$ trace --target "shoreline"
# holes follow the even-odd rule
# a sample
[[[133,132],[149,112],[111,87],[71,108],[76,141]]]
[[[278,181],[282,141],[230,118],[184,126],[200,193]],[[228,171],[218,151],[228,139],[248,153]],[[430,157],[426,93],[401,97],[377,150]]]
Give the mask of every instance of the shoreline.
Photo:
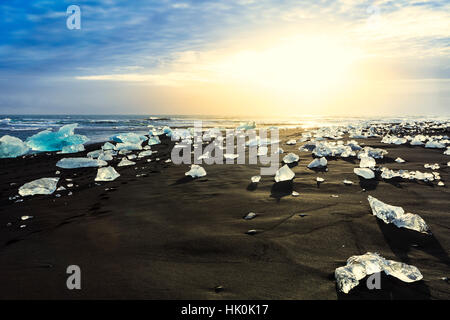
[[[167,138],[151,148],[159,152],[150,157],[153,161],[138,160],[136,166],[117,168],[118,158],[110,162],[121,175],[116,181],[95,183],[96,168],[61,170],[54,165],[60,158],[78,156],[97,149],[102,143],[86,146],[86,152],[75,154],[46,153],[15,159],[1,159],[0,202],[0,267],[3,271],[0,299],[302,299],[450,299],[450,290],[447,283],[440,278],[448,276],[450,239],[448,232],[450,218],[447,211],[450,197],[448,189],[420,182],[376,180],[367,185],[361,184],[352,170],[359,165],[357,159],[329,159],[328,172],[315,171],[305,168],[312,159],[311,153],[297,150],[300,144],[288,146],[285,141],[302,136],[300,130],[290,129],[279,132],[285,154],[293,152],[300,156],[300,163],[292,168],[296,175],[290,188],[300,193],[298,197],[289,196],[289,191],[275,186],[273,178],[264,176],[254,189],[250,183],[250,177],[259,174],[259,165],[203,165],[207,172],[205,177],[193,180],[184,178],[189,166],[166,163],[173,143]],[[382,290],[375,292],[367,290],[361,285],[345,295],[337,291],[333,273],[351,256],[370,252],[379,252],[383,257],[415,265],[422,273],[425,279],[416,283],[406,284],[391,277],[382,276]],[[356,140],[367,146],[386,149],[389,153],[380,163],[392,169],[423,170],[423,163],[445,163],[449,160],[440,150],[382,144],[378,138]],[[382,223],[372,215],[367,200],[368,195],[420,215],[429,225],[434,235],[429,237]],[[73,187],[57,195],[27,197],[18,203],[8,200],[22,184],[38,178],[53,176],[59,169],[62,184],[74,183]],[[79,264],[82,274],[82,290],[69,291],[65,286],[67,265]],[[440,173],[443,181],[449,181],[449,168],[441,165]],[[247,221],[242,218],[250,212],[258,213],[257,218]],[[398,156],[408,160],[404,165],[393,161]],[[318,186],[315,177],[323,177],[326,181]],[[351,186],[342,185],[344,178],[353,181]],[[25,215],[34,217],[24,222],[19,219]],[[254,235],[245,234],[252,229],[259,231]],[[214,290],[218,285],[224,288],[219,293]]]

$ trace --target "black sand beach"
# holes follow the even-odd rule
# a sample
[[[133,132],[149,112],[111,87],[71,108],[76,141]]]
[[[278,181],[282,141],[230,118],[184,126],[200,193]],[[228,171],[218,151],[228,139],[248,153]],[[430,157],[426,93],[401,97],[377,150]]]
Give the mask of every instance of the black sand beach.
[[[112,182],[94,183],[97,168],[66,170],[56,168],[56,162],[65,156],[52,153],[13,159],[0,159],[0,299],[334,299],[450,299],[450,285],[443,278],[450,276],[449,252],[450,246],[449,188],[421,182],[408,181],[390,182],[380,180],[360,183],[353,171],[359,160],[328,159],[329,172],[315,172],[305,167],[312,159],[311,153],[297,151],[300,144],[288,146],[283,142],[301,137],[299,130],[281,130],[282,147],[285,152],[294,152],[300,156],[300,163],[291,169],[297,174],[292,185],[274,186],[273,178],[264,176],[257,186],[250,185],[250,177],[259,174],[259,165],[204,165],[208,176],[194,180],[184,178],[189,166],[163,162],[170,157],[171,140],[164,138],[161,145],[151,147],[159,152],[151,156],[152,161],[138,160],[136,166],[117,168],[118,159],[110,162],[122,176]],[[425,279],[409,285],[388,276],[382,278],[382,290],[369,290],[363,284],[346,294],[337,292],[333,270],[344,265],[350,256],[377,252],[385,258],[417,266]],[[430,171],[423,168],[424,163],[439,163],[442,180],[450,184],[448,158],[441,150],[381,144],[379,139],[361,139],[359,144],[386,149],[390,153],[380,162],[392,169]],[[372,215],[367,199],[369,194],[389,204],[403,207],[405,211],[419,214],[429,225],[433,235],[426,235],[385,224]],[[70,178],[75,187],[47,196],[25,197],[22,203],[10,199],[24,183],[43,177],[54,177],[58,169],[64,186]],[[67,265],[79,265],[82,273],[82,290],[66,289]],[[260,213],[256,218],[248,221],[242,218],[249,212]],[[398,156],[408,161],[404,165],[393,162]],[[318,186],[315,180],[319,175],[326,181]],[[354,185],[346,186],[341,182],[345,179],[353,181]],[[31,215],[34,219],[19,221],[23,215]],[[87,151],[97,150],[100,145],[90,145]],[[250,229],[259,230],[255,235],[245,234]],[[290,195],[293,189],[300,194],[297,198]],[[221,285],[224,290],[214,290]]]

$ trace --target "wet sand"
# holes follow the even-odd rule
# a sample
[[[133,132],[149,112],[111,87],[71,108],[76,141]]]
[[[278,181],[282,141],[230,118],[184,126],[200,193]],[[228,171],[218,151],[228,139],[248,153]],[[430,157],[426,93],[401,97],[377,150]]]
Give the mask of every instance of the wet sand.
[[[16,159],[0,159],[0,299],[307,299],[450,299],[450,284],[440,278],[450,276],[449,252],[450,246],[449,188],[421,182],[360,181],[353,171],[359,160],[328,159],[329,172],[316,172],[305,167],[312,159],[311,153],[298,151],[299,144],[292,146],[285,145],[286,140],[300,138],[299,130],[281,130],[283,151],[298,153],[301,162],[291,169],[297,174],[292,184],[275,185],[272,177],[263,176],[257,187],[250,184],[250,177],[259,174],[259,165],[204,165],[208,176],[196,180],[186,179],[184,175],[189,166],[166,163],[173,143],[164,138],[161,145],[151,147],[159,152],[151,156],[152,161],[138,160],[136,166],[117,168],[117,156],[111,163],[121,175],[116,181],[95,184],[96,168],[68,170],[59,169],[55,165],[59,158],[71,156],[51,153]],[[338,293],[334,278],[334,269],[345,264],[348,257],[375,251],[384,257],[414,265],[423,273],[424,280],[409,285],[387,276],[382,278],[382,289],[369,291],[363,284],[346,294]],[[426,163],[439,163],[442,180],[450,185],[448,162],[450,157],[443,155],[441,150],[381,144],[379,139],[356,139],[363,145],[384,148],[390,153],[380,162],[391,169],[431,171],[422,167]],[[372,215],[367,199],[369,194],[386,203],[403,207],[408,212],[419,214],[428,224],[433,234],[429,236],[384,224]],[[54,177],[58,169],[64,185],[68,184],[63,179],[73,179],[74,187],[54,195],[26,197],[22,203],[8,200],[22,184],[43,177]],[[66,289],[66,267],[74,264],[80,266],[82,275],[82,290]],[[249,212],[260,213],[256,218],[248,221],[242,218]],[[393,162],[398,156],[408,161],[404,165]],[[347,187],[341,182],[346,178],[355,184]],[[34,219],[19,221],[22,215],[32,215]],[[319,175],[326,181],[318,186],[315,180]],[[245,234],[250,229],[259,230],[255,235]],[[290,195],[293,189],[300,194],[297,198]],[[98,149],[98,145],[91,145],[87,151]],[[223,290],[216,292],[215,286],[222,286]]]

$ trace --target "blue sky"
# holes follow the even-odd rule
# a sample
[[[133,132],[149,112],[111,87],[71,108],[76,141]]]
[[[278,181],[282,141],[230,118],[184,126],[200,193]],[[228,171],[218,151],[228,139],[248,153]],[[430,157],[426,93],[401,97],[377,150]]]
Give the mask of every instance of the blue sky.
[[[223,62],[236,52],[263,50],[265,40],[286,36],[306,35],[311,38],[326,35],[324,42],[347,39],[345,46],[359,52],[352,64],[368,66],[367,70],[387,70],[377,80],[415,83],[406,89],[400,84],[399,91],[385,98],[391,102],[383,105],[387,111],[398,100],[403,107],[396,110],[400,113],[408,112],[406,106],[413,101],[416,112],[421,110],[421,103],[432,102],[432,110],[437,113],[448,112],[450,100],[450,39],[449,18],[450,6],[448,1],[271,1],[267,0],[135,1],[104,0],[100,1],[30,1],[8,0],[0,2],[0,113],[179,113],[184,114],[208,112],[207,104],[216,104],[214,98],[200,94],[206,90],[205,83],[212,83],[210,92],[216,92],[220,101],[237,92],[230,88],[240,80],[228,75],[226,89],[223,84],[224,74],[217,75],[218,66],[230,65]],[[81,30],[66,29],[66,8],[73,4],[81,7]],[[239,92],[246,104],[255,93]],[[298,113],[309,111],[304,100]],[[413,90],[414,100],[406,100],[408,90]],[[295,104],[293,97],[289,102],[292,109]],[[385,77],[394,69],[395,76]],[[220,110],[212,108],[212,113],[219,114]],[[283,54],[278,53],[277,58],[283,60]],[[271,46],[279,46],[274,39]],[[321,43],[320,48],[327,50]]]

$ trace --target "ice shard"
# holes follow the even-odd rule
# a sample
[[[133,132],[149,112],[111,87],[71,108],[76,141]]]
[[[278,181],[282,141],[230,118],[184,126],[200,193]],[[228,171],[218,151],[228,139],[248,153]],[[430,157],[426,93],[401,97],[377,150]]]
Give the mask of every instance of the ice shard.
[[[111,166],[107,167],[99,168],[96,176],[95,181],[112,181],[118,178],[121,175],[112,167]]]
[[[53,193],[56,189],[59,178],[42,178],[30,182],[25,184],[19,188],[19,195],[23,196],[40,195],[48,195]]]
[[[276,182],[288,181],[293,179],[295,177],[295,173],[286,165],[284,165],[284,166],[277,170],[274,178]]]
[[[369,275],[383,271],[387,275],[393,276],[404,282],[411,283],[421,280],[423,277],[418,268],[414,266],[403,263],[385,259],[376,253],[367,252],[365,255],[353,256],[348,259],[346,266],[340,267],[335,270],[335,277],[338,289],[342,292],[347,293],[352,289],[358,285],[360,280]]]
[[[190,176],[193,178],[197,178],[201,177],[206,176],[206,170],[202,167],[198,165],[193,164],[192,166],[191,164],[191,169],[187,172],[185,174],[186,176]]]
[[[99,167],[108,165],[106,161],[88,158],[84,158],[80,157],[81,158],[64,158],[58,161],[56,165],[57,167],[65,169],[85,168],[86,167]]]
[[[374,216],[375,215],[382,220],[387,224],[391,223],[395,225],[400,228],[405,228],[417,231],[423,233],[428,234],[430,233],[429,228],[423,219],[419,215],[410,213],[405,213],[404,209],[400,207],[389,205],[371,196],[368,196],[368,200]]]

